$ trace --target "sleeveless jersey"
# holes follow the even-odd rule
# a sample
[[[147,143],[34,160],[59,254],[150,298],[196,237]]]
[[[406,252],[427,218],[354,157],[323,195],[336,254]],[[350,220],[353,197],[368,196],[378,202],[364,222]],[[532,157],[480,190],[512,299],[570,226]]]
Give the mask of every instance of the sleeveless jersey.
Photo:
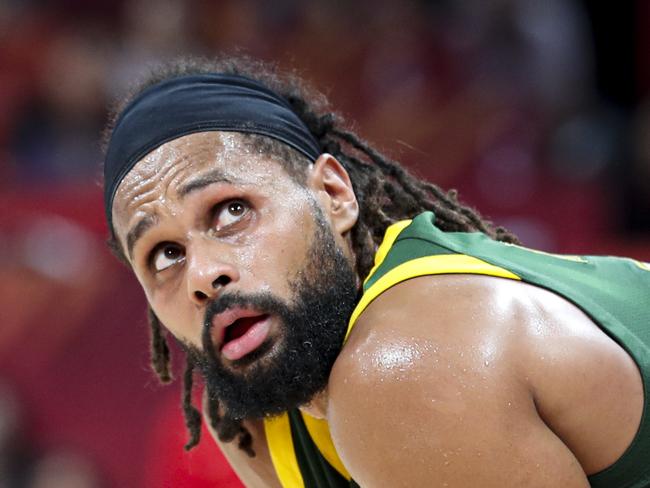
[[[547,289],[565,298],[580,308],[606,333],[627,351],[639,368],[642,377],[645,401],[640,427],[631,445],[614,465],[588,478],[591,486],[597,488],[637,488],[650,487],[650,306],[650,264],[624,258],[593,256],[572,256],[551,254],[493,240],[481,233],[443,232],[434,225],[435,217],[431,212],[424,212],[413,219],[399,222],[389,227],[375,257],[375,265],[364,282],[363,294],[350,319],[346,339],[360,315],[372,301],[389,288],[403,281],[420,276],[442,274],[481,274],[522,281]],[[265,430],[270,453],[277,474],[284,488],[332,488],[356,486],[337,454],[331,439],[326,421],[315,419],[297,409],[265,421]]]

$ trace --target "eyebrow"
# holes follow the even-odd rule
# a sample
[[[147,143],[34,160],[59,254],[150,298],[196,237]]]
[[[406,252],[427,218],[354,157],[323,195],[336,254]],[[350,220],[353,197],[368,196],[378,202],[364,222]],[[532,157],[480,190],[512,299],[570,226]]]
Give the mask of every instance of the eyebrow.
[[[132,254],[134,246],[138,239],[149,229],[157,223],[158,219],[157,215],[153,214],[154,215],[148,215],[144,217],[135,224],[128,232],[126,237],[128,253],[130,258],[133,259],[133,255]]]
[[[235,183],[236,181],[226,175],[222,170],[217,168],[218,169],[213,169],[184,184],[179,188],[178,193],[179,197],[182,199],[189,194],[193,192],[215,183]]]
[[[216,183],[232,183],[237,181],[226,176],[224,172],[220,169],[213,169],[182,185],[177,192],[181,200],[192,192],[197,191],[210,185]],[[143,217],[137,224],[135,224],[127,234],[126,238],[129,257],[133,259],[132,252],[135,244],[141,236],[158,222],[158,218],[156,214]]]

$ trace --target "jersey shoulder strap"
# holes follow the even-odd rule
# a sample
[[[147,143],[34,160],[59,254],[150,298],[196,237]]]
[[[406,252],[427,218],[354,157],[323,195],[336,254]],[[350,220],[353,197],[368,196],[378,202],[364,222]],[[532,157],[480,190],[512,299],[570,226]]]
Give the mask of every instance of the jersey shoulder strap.
[[[467,254],[462,254],[447,245],[447,235],[433,225],[434,217],[432,212],[425,212],[412,220],[399,221],[388,228],[384,239],[375,256],[375,263],[364,283],[364,291],[361,299],[354,310],[349,321],[346,341],[357,320],[370,303],[389,288],[409,279],[421,276],[443,274],[478,274],[494,276],[516,280],[522,280],[518,275],[504,268]]]

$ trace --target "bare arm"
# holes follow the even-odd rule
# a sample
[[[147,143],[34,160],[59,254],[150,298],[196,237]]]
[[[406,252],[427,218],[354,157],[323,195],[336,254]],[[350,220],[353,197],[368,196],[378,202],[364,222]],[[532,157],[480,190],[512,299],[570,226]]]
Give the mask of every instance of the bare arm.
[[[463,277],[424,277],[410,280],[389,290],[367,309],[334,367],[329,386],[330,396],[328,418],[337,450],[356,481],[365,488],[383,487],[475,486],[490,487],[589,487],[586,475],[572,452],[547,426],[538,414],[532,387],[527,381],[517,326],[530,310],[520,310],[510,297],[483,286],[464,286]]]
[[[207,416],[208,409],[206,408],[204,396],[203,410],[206,424],[213,438],[242,482],[249,488],[283,488],[277,478],[269,453],[262,421],[245,421],[244,425],[249,431],[253,439],[253,448],[256,454],[254,458],[249,457],[245,452],[239,449],[236,442],[224,443],[220,441]]]

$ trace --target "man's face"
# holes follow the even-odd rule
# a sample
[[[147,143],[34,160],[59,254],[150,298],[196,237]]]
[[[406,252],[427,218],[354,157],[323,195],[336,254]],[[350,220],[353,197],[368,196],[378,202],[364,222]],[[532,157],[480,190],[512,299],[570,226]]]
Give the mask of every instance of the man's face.
[[[205,376],[209,393],[219,398],[233,418],[259,417],[305,403],[324,386],[339,348],[356,298],[356,278],[349,263],[351,258],[341,231],[347,227],[336,222],[328,208],[334,199],[317,184],[299,185],[277,162],[246,144],[238,133],[205,132],[186,136],[164,144],[135,165],[119,186],[113,209],[114,228],[149,302],[159,319],[196,359]]]

